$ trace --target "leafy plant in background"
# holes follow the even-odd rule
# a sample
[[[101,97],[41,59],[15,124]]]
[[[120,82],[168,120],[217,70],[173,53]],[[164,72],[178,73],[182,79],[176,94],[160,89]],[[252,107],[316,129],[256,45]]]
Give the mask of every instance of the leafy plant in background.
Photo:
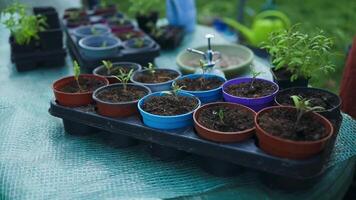
[[[1,13],[1,22],[5,25],[7,29],[9,29],[17,44],[22,45],[29,44],[32,39],[39,40],[39,32],[44,31],[47,25],[45,17],[40,15],[28,15],[26,12],[26,6],[22,4],[18,3],[13,3],[13,4],[4,9]]]
[[[80,92],[84,91],[83,90],[80,84],[79,79],[79,78],[81,71],[80,67],[77,61],[74,61],[73,64],[74,78],[77,84],[79,91]]]
[[[115,76],[123,85],[123,91],[126,92],[127,92],[127,85],[133,73],[133,69],[132,69],[127,73],[122,69],[120,69],[119,72],[119,74]]]
[[[107,75],[111,75],[111,70],[113,67],[113,63],[112,62],[108,60],[106,61],[107,60],[102,60],[102,63],[105,67],[107,71]]]
[[[309,79],[318,71],[322,71],[325,73],[333,71],[335,66],[331,63],[330,59],[332,54],[331,49],[333,45],[333,40],[324,35],[324,31],[320,30],[313,34],[302,33],[299,29],[299,25],[296,25],[288,30],[272,33],[268,41],[262,44],[262,48],[266,49],[272,57],[272,63],[275,65],[274,70],[286,70],[292,74],[290,80],[293,81],[301,77]]]
[[[143,15],[147,14],[153,10],[156,10],[158,5],[160,4],[160,0],[129,0],[130,4],[130,6],[128,10],[131,16],[139,15]]]
[[[296,129],[297,128],[299,124],[302,117],[307,113],[313,111],[320,111],[324,110],[324,108],[320,106],[311,107],[310,102],[310,100],[303,98],[300,96],[295,95],[291,96],[292,99],[295,107],[297,110],[297,117],[295,125]]]

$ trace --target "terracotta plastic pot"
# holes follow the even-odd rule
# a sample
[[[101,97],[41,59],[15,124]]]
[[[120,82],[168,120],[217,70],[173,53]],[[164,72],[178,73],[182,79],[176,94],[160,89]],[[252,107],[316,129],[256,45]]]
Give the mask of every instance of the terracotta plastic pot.
[[[115,103],[107,102],[98,98],[98,96],[102,91],[116,87],[121,87],[124,85],[120,83],[118,83],[107,86],[104,86],[98,89],[94,92],[92,96],[96,103],[97,108],[97,112],[101,115],[109,117],[125,117],[137,114],[138,112],[137,107],[137,103],[140,99],[134,100],[136,101],[125,102],[121,102]],[[147,95],[151,93],[151,91],[148,87],[141,85],[133,84],[129,84],[126,86],[132,86],[141,88],[147,91]]]
[[[57,102],[61,105],[69,107],[73,107],[84,106],[93,103],[93,101],[92,96],[93,92],[75,93],[68,93],[60,91],[61,87],[62,88],[69,83],[73,81],[75,81],[74,76],[69,76],[58,80],[54,82],[52,88]],[[84,74],[80,75],[80,78],[84,78],[95,79],[104,83],[104,85],[108,85],[110,83],[109,82],[106,78],[90,74]]]
[[[104,65],[99,65],[101,66],[97,67],[93,70],[93,74],[104,77],[109,80],[110,84],[117,83],[119,82],[117,78],[115,76],[111,75],[110,76],[104,75],[102,74],[106,72],[106,69]],[[131,62],[114,62],[116,63],[111,63],[113,64],[113,68],[118,67],[126,67],[134,70],[133,71],[133,72],[138,71],[142,69],[142,66],[139,64]]]
[[[310,113],[313,119],[321,122],[324,126],[327,132],[327,136],[319,140],[315,141],[296,141],[280,138],[268,133],[260,127],[258,123],[258,119],[263,113],[268,112],[274,109],[287,109],[291,111],[295,109],[294,107],[284,106],[272,106],[264,109],[258,112],[255,118],[256,135],[257,135],[259,142],[259,147],[264,151],[269,154],[280,157],[292,159],[306,159],[311,157],[319,153],[324,149],[331,137],[333,132],[333,127],[331,123],[324,117],[314,112]]]
[[[217,142],[227,142],[225,143],[234,142],[238,142],[247,139],[252,136],[255,131],[255,127],[242,131],[234,132],[223,132],[207,128],[198,122],[198,117],[201,111],[210,107],[218,105],[223,105],[227,107],[234,108],[238,107],[237,108],[241,109],[246,110],[252,114],[254,116],[257,114],[251,109],[245,106],[238,104],[226,102],[215,102],[217,103],[212,103],[206,104],[195,111],[193,115],[194,123],[195,130],[196,130],[198,135],[205,139]]]

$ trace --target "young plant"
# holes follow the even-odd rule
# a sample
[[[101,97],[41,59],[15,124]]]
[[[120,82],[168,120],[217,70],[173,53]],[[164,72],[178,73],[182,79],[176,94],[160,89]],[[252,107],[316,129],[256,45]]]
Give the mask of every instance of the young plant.
[[[105,67],[107,71],[107,75],[111,75],[111,71],[113,67],[113,63],[111,61],[107,60],[108,61],[102,60],[102,63]]]
[[[44,16],[38,15],[28,15],[26,12],[26,6],[19,3],[15,3],[4,9],[1,13],[1,22],[5,25],[7,29],[9,29],[17,44],[22,45],[29,44],[32,39],[39,40],[39,32],[44,31],[47,26],[46,19]]]
[[[320,111],[324,110],[324,108],[320,106],[317,106],[311,107],[310,102],[310,100],[303,98],[300,96],[295,95],[291,96],[292,99],[295,107],[297,110],[297,117],[295,125],[296,129],[297,128],[303,115],[309,112],[314,111]]]
[[[133,44],[135,48],[140,48],[144,47],[145,43],[145,40],[142,38],[135,38],[134,40],[134,44]]]
[[[119,74],[115,76],[123,85],[123,91],[126,92],[127,92],[127,85],[133,73],[133,69],[132,69],[127,73],[126,74],[125,70],[121,69],[119,70]]]
[[[220,123],[223,124],[224,124],[224,119],[225,113],[223,109],[219,109],[218,111],[212,111],[214,112],[211,114],[216,115],[220,118],[219,119]]]
[[[91,29],[91,33],[94,35],[100,35],[100,33],[95,26],[92,26]]]
[[[202,75],[199,79],[201,83],[201,84],[202,89],[205,85],[205,79],[204,77],[208,69],[208,65],[203,61],[205,60],[200,59],[199,61],[199,65],[202,70]]]
[[[106,40],[102,42],[101,47],[103,48],[107,47],[107,41]]]
[[[252,89],[255,87],[253,85],[257,77],[258,76],[264,73],[260,71],[261,72],[258,72],[254,70],[251,71],[252,76],[252,80],[250,84],[250,88]]]
[[[70,11],[69,13],[68,20],[71,21],[77,21],[80,17],[80,11]]]
[[[272,58],[272,63],[275,65],[274,70],[285,70],[291,73],[290,81],[294,81],[300,77],[303,77],[308,79],[315,75],[317,71],[322,71],[326,73],[334,70],[335,66],[331,63],[330,59],[332,55],[331,51],[333,44],[333,40],[330,38],[324,35],[324,31],[320,30],[313,34],[302,33],[299,29],[300,29],[298,24],[287,30],[272,33],[267,42],[262,43],[262,47],[268,51]]]
[[[78,87],[79,91],[80,92],[84,91],[83,90],[81,86],[79,81],[79,77],[81,72],[80,67],[77,61],[74,61],[73,63],[74,77]]]
[[[170,95],[172,95],[177,99],[178,99],[178,95],[179,91],[180,91],[186,86],[180,86],[175,82],[173,82],[172,86],[172,90],[170,91],[163,91],[162,93]]]
[[[149,71],[149,73],[153,75],[156,71],[155,68],[155,67],[152,63],[148,63],[148,66],[144,68]]]

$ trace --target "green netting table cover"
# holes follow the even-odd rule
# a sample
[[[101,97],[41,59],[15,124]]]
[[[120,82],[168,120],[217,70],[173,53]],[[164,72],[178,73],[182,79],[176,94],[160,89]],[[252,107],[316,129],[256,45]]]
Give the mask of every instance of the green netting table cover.
[[[61,120],[48,114],[49,101],[54,97],[50,88],[53,81],[72,72],[71,67],[49,68],[18,73],[10,62],[10,49],[7,41],[9,33],[0,26],[0,195],[0,199],[160,199],[169,198],[194,199],[334,199],[343,194],[350,183],[355,162],[355,142],[356,122],[344,114],[344,119],[335,150],[328,164],[330,168],[321,181],[308,190],[292,192],[287,192],[271,189],[262,184],[256,172],[247,171],[236,177],[226,178],[220,178],[207,174],[198,167],[196,161],[190,156],[180,161],[164,162],[150,156],[145,151],[142,145],[123,149],[116,149],[104,144],[100,139],[100,133],[95,135],[78,137],[65,134]],[[185,38],[184,43],[180,49],[204,44],[205,40],[202,36],[206,33],[214,31],[206,27],[198,26],[196,33]],[[175,66],[175,56],[179,50],[164,53],[155,62],[160,66],[164,65]],[[227,43],[220,37],[216,37],[215,43]],[[67,66],[71,66],[71,58],[67,57]]]

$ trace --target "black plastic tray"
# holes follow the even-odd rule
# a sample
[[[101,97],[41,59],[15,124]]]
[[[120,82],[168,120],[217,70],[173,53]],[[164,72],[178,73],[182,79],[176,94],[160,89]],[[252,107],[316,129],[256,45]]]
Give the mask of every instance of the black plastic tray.
[[[200,155],[203,158],[210,158],[210,164],[222,163],[231,164],[237,167],[241,166],[277,175],[280,177],[294,178],[300,180],[311,179],[320,175],[325,171],[325,162],[330,154],[331,150],[327,150],[312,158],[304,160],[292,160],[275,157],[267,154],[257,147],[257,138],[252,138],[242,142],[230,144],[224,144],[212,142],[203,139],[196,135],[193,127],[173,130],[159,130],[146,127],[138,116],[134,116],[126,118],[109,118],[96,114],[94,105],[86,107],[70,108],[59,105],[54,101],[51,101],[49,110],[50,114],[63,119],[64,127],[66,132],[74,134],[84,134],[90,132],[104,131],[111,134],[111,138],[115,138],[123,143],[135,139],[141,140],[149,143],[151,147],[155,146],[156,154],[158,149],[158,154],[164,154],[168,152],[174,156],[181,157],[184,152]]]
[[[147,63],[155,61],[153,60],[160,55],[160,46],[152,39],[148,35],[144,36],[152,40],[154,43],[153,47],[143,51],[135,51],[123,49],[120,49],[119,53],[116,56],[112,57],[96,59],[86,58],[81,52],[78,43],[74,37],[70,34],[71,30],[70,28],[64,28],[66,35],[66,43],[70,53],[71,57],[78,62],[81,67],[88,73],[93,71],[97,66],[101,65],[101,60],[109,60],[113,62],[133,62],[138,63],[145,66]],[[65,22],[62,23],[65,24]]]
[[[12,54],[11,57],[11,61],[16,64],[16,67],[18,71],[25,71],[34,69],[40,67],[54,67],[63,66],[65,63],[65,59],[66,53],[65,49],[58,49],[60,50],[44,51],[35,51],[30,53],[20,54]]]

